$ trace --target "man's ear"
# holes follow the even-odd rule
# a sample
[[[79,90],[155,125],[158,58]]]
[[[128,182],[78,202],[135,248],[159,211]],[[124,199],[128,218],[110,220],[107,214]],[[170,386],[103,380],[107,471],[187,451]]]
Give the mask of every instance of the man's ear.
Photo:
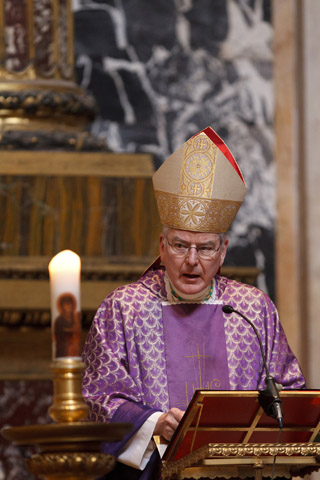
[[[164,245],[165,238],[163,233],[161,233],[159,239],[159,250],[160,254],[161,262],[163,262],[163,259]]]
[[[226,237],[222,247],[221,248],[220,266],[220,268],[223,264],[226,256],[228,244],[229,243],[229,239]]]

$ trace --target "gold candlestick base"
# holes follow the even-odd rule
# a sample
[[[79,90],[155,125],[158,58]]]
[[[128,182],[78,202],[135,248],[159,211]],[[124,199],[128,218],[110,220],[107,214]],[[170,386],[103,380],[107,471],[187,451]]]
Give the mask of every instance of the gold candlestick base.
[[[35,425],[3,428],[1,432],[4,437],[18,446],[35,445],[40,452],[26,460],[28,471],[46,480],[77,480],[84,479],[92,480],[111,471],[115,463],[115,459],[112,455],[101,453],[101,442],[111,442],[120,441],[125,434],[129,433],[132,427],[130,424],[110,424],[87,422],[76,422],[72,423],[56,423],[45,425]]]
[[[58,423],[43,425],[32,425],[16,427],[4,427],[1,432],[4,437],[19,446],[33,445],[40,451],[26,461],[28,470],[35,475],[46,480],[93,480],[100,476],[104,475],[113,469],[116,460],[112,455],[101,453],[101,443],[119,441],[132,430],[132,425],[127,423],[97,423],[81,421],[87,418],[88,410],[81,393],[81,384],[84,365],[78,358],[56,359],[51,366],[54,388],[53,403],[49,410],[50,417]]]
[[[85,402],[81,393],[82,377],[84,366],[83,362],[77,358],[70,357],[54,360],[50,367],[53,374],[53,389],[54,387],[53,403],[49,410],[49,414],[52,419],[57,422],[74,422],[86,419],[88,415],[89,411],[88,407]]]

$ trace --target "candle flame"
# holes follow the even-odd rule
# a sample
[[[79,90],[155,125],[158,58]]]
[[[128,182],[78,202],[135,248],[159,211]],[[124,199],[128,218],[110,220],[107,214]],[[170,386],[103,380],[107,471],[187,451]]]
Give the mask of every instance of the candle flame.
[[[81,261],[79,255],[70,250],[64,250],[59,253],[52,258],[49,264],[49,273],[52,274],[53,272],[70,270],[70,269],[75,271],[80,270],[81,265]]]

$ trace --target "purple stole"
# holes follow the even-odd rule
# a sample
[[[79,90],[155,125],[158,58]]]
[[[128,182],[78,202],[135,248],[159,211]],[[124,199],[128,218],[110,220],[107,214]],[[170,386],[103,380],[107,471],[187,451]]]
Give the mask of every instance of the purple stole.
[[[164,336],[170,408],[175,407],[185,410],[191,399],[196,389],[225,390],[230,390],[227,356],[222,305],[181,303],[181,304],[162,305],[163,314]]]

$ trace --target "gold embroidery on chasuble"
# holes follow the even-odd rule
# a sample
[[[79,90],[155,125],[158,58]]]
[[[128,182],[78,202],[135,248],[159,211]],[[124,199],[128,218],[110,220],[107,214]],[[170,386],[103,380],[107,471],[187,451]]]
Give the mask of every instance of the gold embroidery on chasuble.
[[[206,379],[206,359],[210,359],[213,357],[205,354],[205,343],[203,338],[202,354],[198,343],[195,345],[190,345],[190,349],[191,351],[189,355],[185,355],[184,358],[188,361],[192,360],[192,368],[195,380],[188,384],[188,379],[185,380],[185,386],[186,404],[179,407],[182,408],[186,408],[190,401],[193,395],[196,390],[219,390],[221,386],[221,380],[217,378],[209,379],[211,380]]]

